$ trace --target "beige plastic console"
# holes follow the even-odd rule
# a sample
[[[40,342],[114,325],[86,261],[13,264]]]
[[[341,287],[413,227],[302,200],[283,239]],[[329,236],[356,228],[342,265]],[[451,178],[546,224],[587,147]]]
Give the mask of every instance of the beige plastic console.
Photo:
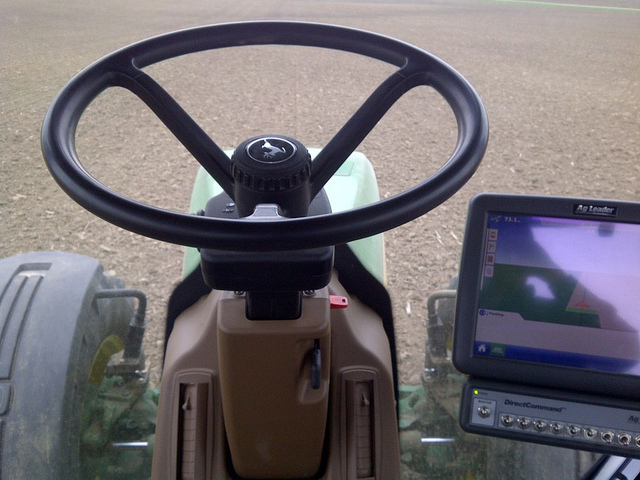
[[[230,479],[232,470],[242,479],[298,479],[302,478],[391,480],[400,478],[399,446],[389,345],[380,318],[354,298],[348,298],[349,306],[345,309],[330,309],[329,295],[348,296],[335,277],[328,287],[303,298],[303,313],[301,319],[281,321],[250,321],[245,318],[245,299],[230,292],[213,291],[177,318],[167,349],[158,414],[152,479]],[[311,384],[311,353],[315,347],[320,347],[322,363],[320,388],[314,389]]]

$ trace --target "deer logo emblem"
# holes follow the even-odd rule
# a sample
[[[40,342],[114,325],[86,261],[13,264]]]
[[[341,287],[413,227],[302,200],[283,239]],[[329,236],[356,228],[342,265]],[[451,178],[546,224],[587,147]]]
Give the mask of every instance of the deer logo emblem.
[[[262,146],[263,156],[266,159],[271,159],[275,158],[279,154],[283,155],[287,153],[284,147],[278,147],[271,145],[266,138]]]
[[[284,162],[291,158],[296,154],[297,148],[295,144],[285,138],[281,138],[273,136],[269,137],[265,136],[254,140],[246,146],[246,151],[247,155],[254,160],[263,163],[268,163],[272,164],[277,163]]]

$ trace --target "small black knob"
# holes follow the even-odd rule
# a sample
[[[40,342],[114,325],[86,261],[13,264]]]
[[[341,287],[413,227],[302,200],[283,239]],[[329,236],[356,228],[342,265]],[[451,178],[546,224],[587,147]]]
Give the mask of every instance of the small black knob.
[[[257,204],[264,203],[274,203],[279,205],[284,216],[293,217],[306,216],[310,200],[310,186],[311,160],[308,150],[299,142],[289,137],[273,135],[265,135],[246,140],[237,147],[232,157],[232,173],[234,180],[234,195],[240,216],[247,216],[252,214]]]

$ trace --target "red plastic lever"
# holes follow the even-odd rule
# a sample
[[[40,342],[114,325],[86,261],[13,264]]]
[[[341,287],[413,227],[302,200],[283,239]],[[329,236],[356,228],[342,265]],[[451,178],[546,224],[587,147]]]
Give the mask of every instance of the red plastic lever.
[[[330,308],[333,309],[344,309],[348,307],[348,298],[343,296],[334,295],[330,295]]]

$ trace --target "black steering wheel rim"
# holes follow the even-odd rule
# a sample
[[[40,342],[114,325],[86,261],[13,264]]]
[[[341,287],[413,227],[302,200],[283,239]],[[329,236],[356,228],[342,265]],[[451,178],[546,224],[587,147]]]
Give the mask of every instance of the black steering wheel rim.
[[[42,150],[50,172],[66,193],[86,209],[115,225],[151,238],[187,246],[243,251],[273,251],[309,248],[344,243],[392,229],[426,213],[445,201],[463,186],[476,170],[484,154],[488,139],[488,121],[481,100],[471,85],[451,67],[436,57],[416,47],[388,37],[350,28],[299,22],[245,22],[207,26],[178,31],[144,40],[110,54],[85,69],[73,78],[56,97],[45,117],[42,134]],[[451,107],[458,125],[458,138],[453,154],[439,170],[420,184],[395,196],[370,205],[339,213],[267,222],[243,219],[239,220],[218,219],[180,213],[149,206],[123,196],[98,182],[82,167],[75,150],[75,131],[83,112],[102,91],[114,86],[125,87],[141,98],[190,151],[228,193],[232,191],[233,181],[224,153],[163,89],[140,69],[177,56],[209,50],[243,45],[291,45],[327,48],[364,55],[400,67],[370,97],[328,144],[323,148],[313,164],[311,181],[314,194],[318,192],[335,171],[392,105],[406,92],[417,85],[429,85],[440,93]]]

